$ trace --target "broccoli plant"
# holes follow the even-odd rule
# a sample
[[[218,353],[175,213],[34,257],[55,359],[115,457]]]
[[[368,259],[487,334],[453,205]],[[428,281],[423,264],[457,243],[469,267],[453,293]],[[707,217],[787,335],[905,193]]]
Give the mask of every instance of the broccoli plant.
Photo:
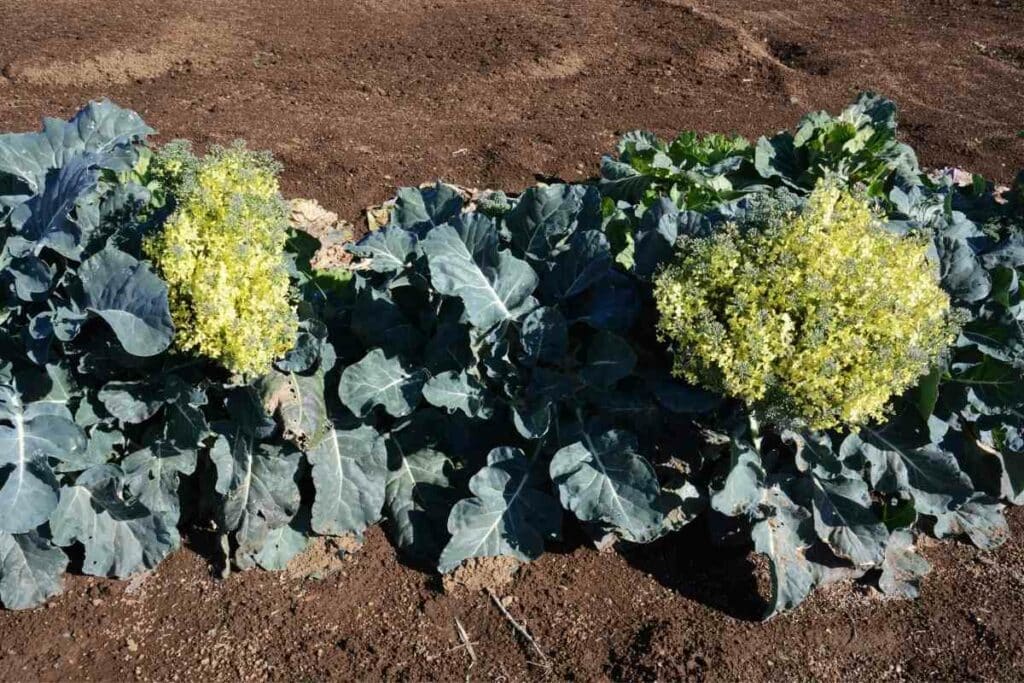
[[[595,187],[556,185],[534,187],[496,211],[464,210],[462,198],[451,188],[441,185],[400,191],[387,224],[350,248],[357,258],[350,329],[359,344],[345,349],[338,396],[351,415],[336,424],[337,439],[347,444],[381,444],[378,478],[383,478],[386,520],[396,544],[409,554],[449,572],[471,557],[506,555],[527,561],[541,554],[545,540],[558,537],[566,520],[576,518],[598,539],[608,534],[633,542],[647,542],[691,517],[699,505],[699,494],[682,483],[659,439],[680,416],[714,409],[718,398],[670,378],[665,371],[666,356],[650,333],[651,292],[642,279],[616,265],[603,230],[599,193]],[[345,480],[344,471],[324,468],[324,475]]]
[[[372,230],[328,270],[315,270],[318,239],[290,228],[272,159],[237,146],[198,159],[184,143],[153,149],[140,118],[105,101],[92,103],[68,122],[46,119],[42,132],[0,136],[0,603],[29,608],[58,592],[71,556],[90,575],[121,577],[150,569],[181,543],[181,532],[200,525],[219,534],[226,567],[280,569],[316,535],[356,535],[382,520],[404,554],[445,573],[476,557],[535,558],[573,522],[597,541],[649,542],[699,518],[719,541],[747,542],[770,559],[775,584],[767,615],[797,606],[818,583],[872,573],[885,593],[912,596],[929,565],[914,551],[917,535],[962,536],[990,548],[1008,535],[1001,505],[1024,502],[1024,305],[1024,174],[1007,190],[959,173],[921,174],[911,149],[896,140],[895,107],[883,98],[866,94],[840,115],[810,114],[796,130],[750,144],[741,138],[683,133],[671,144],[641,133],[627,135],[598,185],[540,185],[516,197],[493,191],[468,201],[451,185],[406,188],[373,217]]]
[[[663,185],[641,210],[621,209],[609,219],[621,236],[618,260],[629,265],[641,254],[652,224],[662,236],[654,263],[637,261],[632,268],[662,274],[662,333],[678,342],[676,364],[690,378],[741,397],[700,422],[705,443],[688,463],[692,482],[710,498],[708,521],[714,537],[722,541],[745,538],[772,561],[773,589],[768,616],[799,604],[818,583],[874,573],[883,592],[913,596],[928,565],[913,549],[918,533],[965,537],[981,548],[995,547],[1008,537],[1001,505],[1022,501],[1021,435],[1024,324],[1019,283],[1024,267],[1024,214],[1019,197],[1021,182],[1002,193],[978,177],[962,187],[947,174],[934,179],[918,171],[912,150],[895,140],[894,106],[867,94],[835,120],[823,114],[806,117],[795,136],[787,133],[759,142],[753,161],[768,188],[714,206],[677,210],[676,200]],[[775,213],[805,213],[808,194],[821,180],[853,188],[879,211],[897,251],[924,242],[928,247],[931,276],[955,312],[960,331],[952,339],[935,324],[928,352],[911,359],[910,390],[892,399],[887,412],[868,421],[800,420],[794,395],[813,387],[835,397],[828,410],[842,410],[843,400],[868,398],[867,390],[844,396],[830,379],[869,369],[863,359],[850,367],[856,353],[884,353],[876,334],[870,347],[851,348],[829,361],[836,366],[799,378],[790,371],[802,352],[778,355],[785,368],[752,352],[778,343],[768,317],[747,318],[753,304],[776,296],[789,284],[766,285],[746,257],[796,278],[805,239],[788,246],[774,241],[755,254],[744,247],[756,241],[765,202],[780,208]],[[820,347],[857,341],[849,323],[817,337],[802,313],[778,317],[780,339],[802,334]],[[817,255],[832,254],[837,266],[850,267],[840,242],[819,244]],[[913,323],[906,317],[913,307],[900,305],[888,332]],[[692,254],[673,267],[674,253],[663,246],[668,238]],[[785,309],[813,293],[799,288],[777,302]],[[937,356],[935,342],[944,337],[954,341]],[[832,265],[814,270],[818,287]],[[905,343],[919,343],[926,337],[908,331]],[[872,286],[857,286],[849,295],[865,296]],[[915,289],[932,292],[922,281],[917,270]],[[823,237],[839,240],[843,232],[829,229]],[[884,307],[864,323],[883,320]],[[840,320],[854,311],[842,310],[828,319]],[[845,300],[845,295],[826,298],[829,306]],[[865,242],[851,254],[871,253]],[[828,310],[813,304],[815,316]],[[901,263],[904,270],[921,259]],[[901,355],[886,352],[891,363]],[[772,259],[767,253],[786,247]]]
[[[191,319],[175,319],[172,304],[185,307],[188,293],[170,286],[141,248],[146,240],[171,240],[166,226],[196,225],[195,195],[171,187],[166,164],[144,144],[151,131],[136,115],[105,101],[92,103],[68,122],[46,119],[42,132],[0,136],[0,450],[0,602],[9,607],[30,607],[59,591],[68,552],[84,551],[83,572],[119,578],[150,569],[180,544],[179,526],[207,519],[215,521],[238,565],[276,567],[303,547],[302,451],[319,437],[324,421],[323,378],[334,362],[314,305],[304,304],[286,345],[276,341],[245,377],[224,366],[225,355],[202,355],[179,342],[180,324],[211,316],[258,321],[267,307],[296,316],[291,289],[313,280],[296,253],[286,253],[287,226],[284,211],[267,213],[253,197],[248,181],[204,197],[207,223],[187,239],[222,242],[236,212],[265,217],[278,236],[268,248],[231,238],[236,254],[217,253],[226,269],[232,261],[260,264],[276,277],[275,300],[217,296],[223,290],[205,289]],[[278,202],[275,176],[262,165],[258,200]],[[243,177],[252,159],[233,151],[201,169],[222,169],[226,158]],[[205,185],[201,170],[193,187]]]

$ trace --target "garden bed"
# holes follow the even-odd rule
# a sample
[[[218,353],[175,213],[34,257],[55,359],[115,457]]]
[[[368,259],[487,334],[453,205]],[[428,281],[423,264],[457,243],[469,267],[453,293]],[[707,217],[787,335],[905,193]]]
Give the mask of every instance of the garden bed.
[[[731,670],[728,666],[720,663],[722,656],[714,653],[728,653],[728,646],[720,643],[716,645],[705,639],[699,630],[694,634],[693,629],[667,618],[663,619],[650,616],[657,612],[649,609],[641,602],[636,604],[633,612],[640,621],[633,621],[625,628],[631,633],[624,641],[622,636],[606,650],[604,655],[598,654],[595,659],[603,661],[597,668],[588,668],[587,664],[578,659],[573,659],[568,664],[563,661],[561,669],[553,669],[554,675],[565,675],[574,670],[579,671],[592,671],[596,673],[598,668],[607,675],[618,676],[657,676],[659,668],[667,666],[667,662],[657,657],[651,660],[651,653],[657,653],[660,647],[661,651],[678,650],[680,646],[679,638],[687,638],[687,634],[693,634],[693,640],[697,642],[697,646],[688,648],[694,651],[693,655],[688,657],[684,665],[688,672],[696,676],[705,673],[715,676],[715,668],[707,669],[706,665],[709,659],[719,663],[717,667],[719,675],[731,674],[742,676],[745,672]],[[488,613],[486,617],[482,611],[477,616],[484,621],[474,621],[468,618],[461,622],[467,628],[468,638],[475,640],[479,639],[475,632],[481,629],[496,631],[496,624],[506,629],[512,628],[512,615],[517,615],[522,619],[526,620],[541,646],[541,651],[547,650],[548,656],[554,655],[556,650],[567,652],[573,651],[572,640],[567,638],[559,641],[566,644],[562,646],[556,646],[554,651],[551,645],[546,645],[544,641],[545,632],[537,624],[549,619],[557,620],[560,613],[556,609],[555,616],[549,616],[548,612],[554,608],[558,602],[550,597],[550,591],[543,589],[544,579],[547,575],[542,568],[545,564],[528,566],[521,571],[510,588],[498,589],[503,593],[508,592],[518,596],[516,600],[501,603],[508,609],[508,615],[498,609],[494,603],[486,594],[482,595],[476,594],[466,595],[461,598],[457,594],[450,598],[441,598],[433,593],[422,593],[422,591],[432,591],[436,588],[431,585],[431,580],[425,575],[420,574],[418,579],[404,579],[413,583],[404,583],[407,587],[414,587],[413,593],[407,592],[404,596],[409,597],[415,594],[421,594],[420,598],[412,600],[408,606],[412,606],[415,613],[417,604],[425,614],[430,615],[430,605],[438,601],[450,600],[452,605],[460,604],[465,605],[466,609],[483,610],[494,610],[493,614]],[[749,41],[750,33],[742,24],[742,18],[738,25],[732,18],[725,19],[721,14],[710,12],[705,8],[697,6],[681,13],[689,17],[691,21],[702,23],[721,32],[722,36],[731,37],[738,45],[741,53],[753,55],[753,59],[750,63],[741,58],[726,71],[735,76],[740,83],[747,83],[746,78],[752,78],[743,74],[744,69],[759,64],[765,74],[770,78],[791,79],[796,85],[810,83],[809,76],[821,78],[828,76],[833,72],[829,70],[822,71],[820,66],[807,71],[805,76],[798,68],[806,62],[810,53],[807,48],[797,49],[792,49],[793,41],[785,42],[778,42],[783,39],[773,36],[766,36],[768,47],[767,54],[762,54],[756,47],[756,43],[752,46]],[[700,585],[700,578],[695,578],[691,583],[684,578],[686,573],[683,568],[688,560],[679,556],[679,550],[667,545],[663,541],[650,546],[627,550],[624,555],[627,562],[634,564],[642,570],[650,571],[674,589],[681,591],[684,595],[692,589],[692,585]],[[758,610],[750,605],[756,604],[757,600],[753,598],[750,590],[742,591],[742,585],[745,580],[740,576],[749,576],[749,572],[737,574],[734,580],[730,578],[730,585],[723,587],[712,585],[711,589],[705,591],[698,589],[689,594],[726,611],[740,617],[750,617],[755,615]],[[567,83],[587,83],[590,77],[586,70],[580,66],[580,60],[557,54],[543,54],[536,61],[540,71],[530,68],[521,68],[517,70],[543,82],[553,78],[557,80],[559,87],[564,88]],[[38,74],[46,72],[29,68],[15,60],[5,68],[6,87],[23,88],[23,92],[49,93],[52,95],[67,87],[66,83],[47,80]],[[400,667],[392,670],[382,669],[378,672],[382,674],[391,673],[397,674],[403,672],[413,677],[435,675],[444,675],[452,670],[445,668],[428,668],[418,669],[412,667],[426,664],[437,667],[457,666],[466,662],[455,658],[449,653],[444,655],[439,659],[429,652],[414,647],[414,658],[418,664],[408,664],[404,659],[394,665]],[[984,613],[976,613],[972,611],[967,617],[975,635],[985,647],[992,648],[996,651],[1000,651],[1000,647],[1009,647],[1008,652],[1012,652],[1015,648],[1019,648],[1019,643],[1014,644],[1011,636],[1006,636],[998,624],[999,620],[986,617]],[[598,562],[593,565],[594,571],[601,572],[599,561],[611,562],[612,566],[619,567],[625,572],[635,571],[614,556],[603,555],[589,560],[585,550],[579,549],[570,554],[557,557],[553,560],[541,560],[541,562],[553,562],[557,568],[560,562],[569,562],[564,571],[575,572],[572,568],[575,563],[579,562],[585,567],[588,562]],[[337,573],[331,573],[327,578],[321,579],[322,583],[307,584],[300,581],[286,586],[285,590],[290,595],[294,595],[298,592],[305,591],[309,585],[313,585],[315,591],[324,587],[335,586],[340,590],[344,591],[344,583]],[[310,660],[303,660],[302,655],[296,655],[299,661],[306,662],[301,666],[293,665],[290,669],[287,664],[280,666],[275,670],[278,676],[292,676],[297,668],[315,675],[321,675],[329,673],[336,673],[328,668],[317,668],[321,665]],[[359,196],[359,193],[369,191],[365,187],[355,191],[346,197],[339,197],[339,201],[333,203],[329,194],[322,194],[316,191],[316,181],[306,176],[312,181],[303,186],[303,193],[314,194],[332,207],[341,207],[343,215],[347,202],[352,201],[349,196]],[[170,70],[166,73],[146,74],[133,74],[136,81],[140,79],[144,82],[134,84],[132,98],[142,96],[138,93],[147,87],[147,78],[153,79],[149,85],[154,88],[166,78],[176,78],[181,75]],[[1012,582],[1015,576],[1013,566],[1014,551],[1012,546],[1008,549],[996,551],[999,565],[990,565],[997,568],[990,570],[1009,577],[1008,581]],[[210,590],[210,585],[216,585],[215,591],[250,590],[241,586],[247,585],[246,580],[250,577],[232,577],[229,582],[222,584],[211,584],[206,580],[201,580],[195,585],[207,587],[200,590]],[[1014,138],[1015,131],[1004,126],[992,124],[992,120],[989,116],[989,122],[980,124],[980,129],[984,129],[986,125],[994,125],[994,139],[998,140],[1001,135],[1006,142],[1008,149],[1012,150],[1016,144],[1019,148],[1020,143]],[[445,168],[452,169],[444,175],[454,180],[470,183],[457,175],[458,164],[464,163],[460,158],[469,153],[470,149],[461,147],[452,151],[452,158],[460,161],[452,162],[445,162]],[[355,633],[334,643],[334,647],[344,653],[351,653],[347,645],[366,637],[366,631],[371,627],[362,625]],[[541,600],[536,607],[531,607],[531,601],[521,596],[520,587],[525,590],[531,580],[540,580],[541,584],[534,590],[538,593],[545,596],[545,600]],[[1004,60],[1000,61],[993,57],[991,51],[978,51],[982,58],[987,61],[982,62],[985,66],[994,69],[993,75],[1005,76]],[[594,629],[594,624],[599,624],[605,627],[612,626],[619,626],[618,622],[612,623],[600,619],[579,617],[584,622],[588,622],[590,626],[582,626],[579,632],[581,637],[580,642],[589,642],[590,638],[585,637],[585,633],[593,633],[586,628]],[[140,653],[144,653],[145,643],[137,640],[132,636],[127,636],[124,644],[127,649],[126,658],[131,659]],[[371,553],[370,558],[379,557],[386,551],[381,543],[380,535],[376,532],[372,532],[370,536],[370,544],[368,550],[362,551]],[[368,671],[372,671],[373,664],[369,661],[377,654],[375,650],[370,652],[370,660],[359,655],[352,661],[355,667],[364,667],[355,671],[364,674]],[[329,662],[339,662],[338,657],[349,657],[347,654],[341,655],[329,649],[319,648],[311,653],[313,657],[324,658]],[[168,569],[161,567],[152,581],[162,580],[163,573],[167,571],[178,571],[176,567],[188,567],[187,561],[176,555],[172,560],[174,564]],[[498,660],[499,663],[487,663],[481,655],[480,669],[484,673],[496,673],[501,671],[503,660]],[[994,154],[979,155],[976,166],[984,171],[987,164],[998,163],[999,155]],[[517,651],[519,656],[513,658],[512,662],[517,661],[524,662],[535,655],[527,648],[526,643],[522,641],[522,649]],[[460,614],[451,614],[453,622],[444,633],[446,638],[453,633],[455,640],[452,646],[456,645],[460,636],[458,627],[454,623],[454,618]],[[191,68],[203,69],[216,68],[209,65],[218,63],[216,59],[212,58],[207,64],[200,60],[191,61],[187,66]],[[723,120],[709,119],[708,128],[721,129],[729,125],[728,113]],[[963,157],[969,157],[971,153],[961,150],[956,154],[943,157],[943,161],[954,161],[960,164]],[[302,177],[303,169],[299,161],[298,174],[291,177],[286,176],[286,189],[294,183],[298,185]],[[108,78],[105,84],[105,91],[115,94],[118,89],[117,78]],[[592,144],[604,151],[609,151],[611,144],[611,138],[604,143],[598,138],[594,138]],[[907,108],[910,112],[914,111],[914,98],[920,96],[920,90],[905,93],[910,102]],[[651,565],[650,557],[664,558],[670,569],[659,569],[657,565]],[[349,562],[353,563],[352,567],[363,566],[373,559],[363,559],[357,553]],[[244,134],[248,137],[255,137],[258,141],[261,135],[259,130],[240,129],[234,132]],[[667,120],[662,123],[656,123],[655,126],[663,130],[668,130],[682,124]],[[760,132],[765,126],[744,123],[740,126],[751,132]],[[207,664],[214,664],[219,667],[229,660],[211,656],[207,658]],[[21,623],[20,629],[12,632],[26,634],[33,632],[30,623]],[[14,662],[19,659],[17,649],[13,653],[9,652],[4,656],[5,666],[8,661]],[[576,539],[569,536],[567,549],[577,548],[582,539]],[[590,164],[584,164],[581,160],[578,176],[584,176],[588,174]],[[700,547],[699,553],[707,552],[695,537],[689,547],[695,550]],[[147,673],[151,675],[160,676],[159,669],[146,669],[142,667],[140,662],[140,673]],[[937,154],[937,149],[929,150],[926,137],[923,156],[926,160],[930,154]],[[455,657],[465,658],[470,648],[464,647],[455,652]],[[1009,180],[1009,173],[1004,173],[1001,177],[1000,170],[996,168],[993,173],[997,179]],[[674,12],[679,8],[667,3],[658,11]],[[265,66],[264,56],[257,55],[258,59],[254,58],[254,62],[260,69]],[[183,126],[181,130],[172,130],[177,135],[188,135],[187,126]],[[284,160],[289,163],[291,154],[286,148],[282,148]],[[624,119],[620,116],[619,121],[629,121],[629,125],[641,124],[644,122],[631,119]],[[934,558],[936,554],[945,551],[938,549],[926,551],[929,557]],[[258,608],[252,607],[257,613],[273,615],[273,612],[264,612],[262,603]],[[271,50],[268,63],[275,69],[277,63],[272,58],[275,51]],[[789,106],[800,102],[800,98],[792,94]],[[216,556],[212,548],[206,546],[206,557]],[[144,590],[148,582],[141,580],[135,588]],[[949,123],[947,119],[957,119],[957,116],[943,117],[944,125],[957,125]],[[685,125],[700,125],[698,121],[690,119],[685,121]],[[738,562],[742,564],[743,557],[733,557],[729,559],[734,563]],[[69,600],[76,600],[77,596],[60,598],[62,604]],[[579,607],[571,607],[567,605],[567,609],[571,609],[580,614],[586,614],[586,611],[579,612]],[[851,645],[859,641],[851,636],[845,645]],[[678,603],[681,599],[678,594],[669,600],[673,603]],[[11,629],[19,629],[18,621],[11,621]],[[416,628],[425,627],[427,622],[416,621]],[[165,132],[170,132],[168,126],[162,122],[158,121]],[[780,51],[779,55],[774,54],[780,44],[787,48]],[[730,49],[727,45],[718,52],[728,54]],[[571,172],[561,171],[570,179],[575,179]],[[543,162],[533,167],[536,169],[545,170]],[[74,579],[72,586],[77,586],[84,580]],[[629,580],[622,582],[623,588],[628,591]],[[545,662],[542,658],[533,663],[545,666]],[[925,585],[943,580],[934,578],[929,580]],[[375,195],[371,198],[374,202],[379,201],[381,195]],[[406,570],[397,569],[402,576],[415,576],[405,574]],[[880,613],[892,608],[884,608],[874,607]],[[990,92],[995,93],[1003,91],[993,86]],[[830,671],[819,671],[819,675],[828,676]],[[374,93],[377,97],[387,97],[387,90],[384,94]],[[576,603],[585,603],[586,599],[578,597]],[[857,627],[855,623],[851,628],[851,633],[857,632]],[[1013,82],[1014,72],[1010,71],[1009,82]],[[333,177],[328,183],[338,183],[337,177]],[[609,588],[618,585],[613,581],[609,580]],[[507,126],[507,123],[493,122],[497,126]],[[371,200],[362,201],[357,200],[362,205],[369,204]],[[394,661],[395,657],[387,657],[380,660]],[[201,140],[205,137],[206,133],[202,133],[196,136]],[[510,185],[504,186],[522,187],[513,181]],[[236,608],[230,604],[225,608],[229,611]],[[1001,638],[1010,637],[1008,642],[1003,644]],[[254,626],[259,625],[261,621],[256,620],[251,622]],[[275,581],[278,579],[258,579],[258,581]],[[940,568],[944,566],[940,558],[937,563]],[[779,124],[778,128],[791,122],[787,121]],[[97,618],[103,618],[103,612],[99,611]],[[894,95],[900,97],[901,92],[890,92]],[[408,97],[404,91],[398,98]],[[672,113],[682,116],[684,112],[678,111]],[[477,655],[481,654],[482,649],[477,646]],[[877,663],[878,657],[872,661],[872,667]],[[516,607],[519,600],[519,607],[524,611],[517,611]],[[999,106],[997,99],[994,107],[997,111]],[[367,172],[364,168],[360,167],[359,173]],[[665,625],[663,621],[671,622],[671,627]],[[274,636],[279,636],[281,631],[274,631]],[[128,586],[124,591],[130,591],[133,584]],[[93,607],[103,608],[102,602]],[[396,605],[395,610],[407,607]],[[169,49],[173,49],[173,41],[170,41]],[[941,146],[943,138],[936,138]],[[354,217],[354,213],[350,209],[348,215]],[[609,596],[613,603],[617,602],[613,596]],[[991,566],[982,562],[980,566],[986,567]],[[387,82],[383,76],[378,82]],[[194,575],[196,565],[192,564],[192,570]],[[259,671],[253,669],[252,673],[259,675]],[[565,629],[565,623],[561,621],[561,628]],[[346,570],[342,570],[340,575],[345,576]],[[212,49],[216,52],[219,48],[215,45]],[[95,62],[101,66],[105,63],[101,61]],[[487,181],[486,185],[498,185]],[[385,576],[391,576],[390,568]],[[915,130],[912,119],[911,131]],[[100,592],[111,589],[99,588]],[[103,601],[102,597],[91,599]],[[373,95],[368,95],[367,102],[371,99]],[[728,596],[723,602],[723,593]],[[540,604],[545,602],[549,604],[545,607]],[[678,675],[682,675],[682,670],[677,670]],[[455,16],[461,18],[465,15],[457,14]],[[595,594],[591,586],[591,597]],[[326,621],[332,621],[334,617],[329,617]],[[834,597],[836,593],[833,591],[829,594]],[[396,167],[402,167],[396,160]],[[894,668],[893,673],[901,673]],[[905,607],[904,609],[914,610],[914,608]],[[507,666],[514,667],[511,661]],[[367,11],[373,11],[368,5]],[[120,588],[114,588],[115,594]],[[817,602],[823,598],[814,598]],[[509,643],[516,644],[510,638]],[[217,669],[226,673],[231,673],[221,669]],[[948,97],[944,102],[951,102]],[[202,540],[194,537],[193,541]],[[832,631],[836,630],[833,622]],[[554,631],[549,634],[554,638]],[[522,143],[532,149],[526,142]],[[410,180],[417,180],[420,178],[410,178]],[[994,59],[997,63],[989,63]],[[800,109],[808,108],[800,105]],[[448,166],[453,162],[456,166]],[[983,560],[988,556],[980,556]],[[31,619],[31,615],[23,618]],[[492,666],[489,670],[484,666]],[[756,74],[751,80],[756,80]],[[41,108],[46,108],[37,102]],[[455,631],[450,630],[454,625]],[[510,25],[503,22],[503,26]],[[276,148],[276,144],[269,145]],[[437,154],[433,150],[430,154]],[[912,137],[917,134],[912,132]],[[678,542],[678,537],[673,537]],[[754,576],[759,576],[755,571]],[[494,622],[488,621],[495,618]],[[669,676],[675,675],[669,672]],[[221,611],[222,616],[226,613]],[[506,636],[513,632],[509,631]],[[555,92],[559,91],[557,86]],[[199,665],[203,664],[201,659]],[[528,664],[524,666],[534,666]],[[130,600],[135,598],[126,598]]]

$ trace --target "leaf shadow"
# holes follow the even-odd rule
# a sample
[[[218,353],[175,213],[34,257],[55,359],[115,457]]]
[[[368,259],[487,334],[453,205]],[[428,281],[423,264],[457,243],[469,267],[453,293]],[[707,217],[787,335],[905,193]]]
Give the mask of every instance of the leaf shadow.
[[[210,575],[219,579],[225,575],[225,560],[223,550],[220,544],[220,537],[214,530],[202,528],[189,528],[187,533],[182,535],[182,546],[194,552],[204,560]]]
[[[653,542],[644,545],[620,543],[617,551],[633,567],[657,580],[661,585],[683,596],[739,620],[758,622],[762,620],[766,604],[758,578],[761,573],[750,544],[718,545],[712,542],[704,515],[692,523]]]

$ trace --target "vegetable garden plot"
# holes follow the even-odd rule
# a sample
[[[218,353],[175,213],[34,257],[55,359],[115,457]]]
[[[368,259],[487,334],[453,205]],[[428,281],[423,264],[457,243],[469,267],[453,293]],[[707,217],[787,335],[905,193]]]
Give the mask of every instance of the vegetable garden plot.
[[[9,609],[35,606],[59,590],[70,553],[90,575],[122,577],[150,569],[180,544],[179,529],[213,523],[223,539],[228,567],[280,569],[316,535],[357,535],[382,520],[401,553],[446,573],[472,557],[536,558],[567,524],[580,524],[592,538],[643,544],[690,523],[704,524],[722,542],[751,543],[771,560],[774,588],[768,615],[797,605],[818,583],[869,574],[886,593],[913,596],[928,565],[914,550],[915,535],[962,536],[985,548],[1005,540],[1001,504],[1023,501],[1024,321],[1019,279],[1024,267],[1024,173],[1013,188],[995,188],[981,178],[920,171],[913,150],[895,140],[895,108],[867,94],[838,116],[811,114],[794,131],[757,141],[685,133],[670,143],[641,132],[626,135],[596,184],[538,186],[516,196],[490,191],[471,199],[445,184],[403,189],[383,211],[383,224],[348,249],[353,261],[344,268],[313,269],[317,239],[290,228],[271,159],[236,146],[198,158],[181,143],[153,149],[140,118],[107,102],[92,103],[69,122],[46,120],[41,133],[0,136],[3,307],[0,319],[0,599]],[[864,260],[874,239],[919,255],[919,268],[899,271],[915,286],[870,298],[846,296],[865,268],[897,268],[906,261]],[[714,248],[730,233],[761,248],[779,247],[793,267],[759,281],[756,250]],[[682,271],[681,283],[704,282],[681,325],[672,325],[664,288]],[[800,244],[826,248],[833,238],[846,266],[827,279],[801,255]],[[749,283],[787,282],[795,295],[784,301],[758,296]],[[794,343],[815,372],[797,372],[782,349]],[[899,322],[906,347],[878,336]],[[855,230],[842,231],[836,215],[856,215]]]

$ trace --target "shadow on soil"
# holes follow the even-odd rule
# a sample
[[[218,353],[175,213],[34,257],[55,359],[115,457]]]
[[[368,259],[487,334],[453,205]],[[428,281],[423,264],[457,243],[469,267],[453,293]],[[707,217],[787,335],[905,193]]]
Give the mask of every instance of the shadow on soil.
[[[750,546],[742,543],[726,546],[716,546],[711,540],[705,514],[681,529],[649,544],[632,544],[620,542],[610,551],[619,554],[628,564],[652,577],[665,587],[687,598],[701,603],[736,619],[758,622],[762,620],[766,604],[763,596],[766,586],[757,580],[759,575],[764,575],[752,559],[757,557]],[[564,537],[562,543],[549,543],[545,550],[549,553],[569,555],[581,548],[594,552],[594,544],[578,524],[570,522],[563,529]]]
[[[747,545],[717,546],[711,542],[705,520],[699,519],[680,530],[647,545],[622,544],[618,551],[629,564],[654,578],[665,587],[737,619],[752,621],[761,621],[766,603],[759,588],[758,568],[750,559],[755,556]]]
[[[760,621],[765,607],[764,599],[759,591],[758,568],[751,558],[756,557],[746,545],[716,546],[710,540],[706,520],[699,519],[680,530],[649,544],[643,545],[620,543],[611,552],[616,552],[632,566],[650,576],[667,588],[737,619],[749,621]],[[217,534],[206,530],[192,528],[185,537],[184,544],[206,560],[211,576],[223,577],[223,555]],[[583,548],[594,553],[592,541],[578,524],[570,522],[565,525],[563,541],[547,544],[546,553],[569,555]],[[429,576],[431,588],[443,592],[441,578],[428,562],[404,556],[396,552],[396,561],[406,567]]]

